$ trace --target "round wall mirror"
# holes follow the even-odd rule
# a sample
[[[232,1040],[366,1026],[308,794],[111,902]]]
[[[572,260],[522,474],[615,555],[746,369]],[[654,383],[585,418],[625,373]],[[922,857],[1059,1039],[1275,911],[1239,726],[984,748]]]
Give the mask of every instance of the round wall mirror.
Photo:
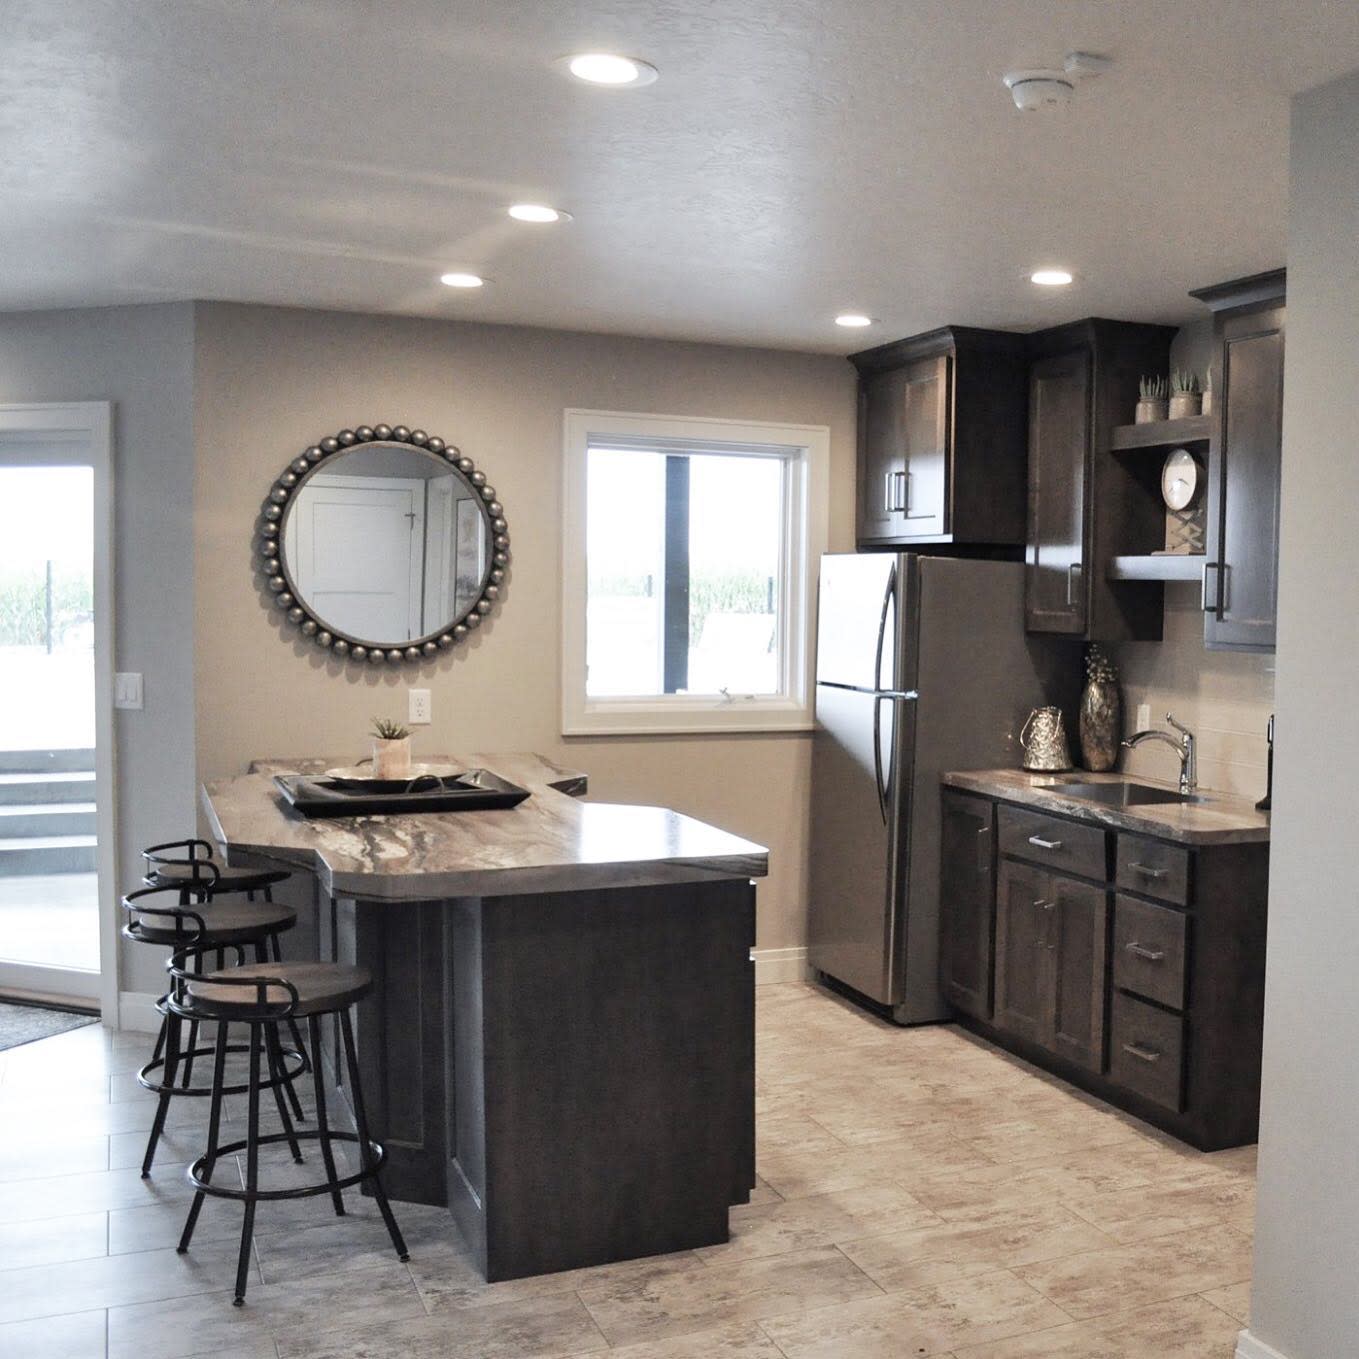
[[[509,556],[509,537],[503,509],[485,475],[456,448],[419,430],[380,425],[341,431],[306,449],[276,480],[264,505],[259,551],[273,601],[305,637],[338,655],[375,664],[422,660],[463,640],[496,605]]]

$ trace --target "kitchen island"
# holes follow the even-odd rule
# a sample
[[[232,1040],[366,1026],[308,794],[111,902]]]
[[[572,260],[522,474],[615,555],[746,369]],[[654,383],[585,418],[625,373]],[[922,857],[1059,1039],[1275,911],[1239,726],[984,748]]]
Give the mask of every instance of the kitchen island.
[[[586,778],[535,755],[439,756],[463,768],[485,767],[531,791],[514,809],[308,821],[286,805],[273,783],[274,774],[321,772],[343,760],[256,761],[248,775],[206,783],[202,796],[211,832],[231,863],[273,863],[307,872],[316,883],[318,956],[367,967],[376,985],[356,1013],[360,1068],[373,1132],[389,1153],[384,1182],[396,1199],[449,1205],[490,1282],[724,1242],[730,1204],[747,1201],[754,1182],[754,879],[768,873],[766,849],[668,809],[583,802]],[[343,1098],[342,1074],[328,1058],[328,1077]]]

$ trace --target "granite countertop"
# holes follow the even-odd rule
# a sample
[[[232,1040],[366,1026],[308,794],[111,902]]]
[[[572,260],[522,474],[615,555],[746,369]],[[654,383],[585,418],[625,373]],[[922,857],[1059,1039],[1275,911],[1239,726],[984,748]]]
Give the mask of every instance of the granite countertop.
[[[394,901],[524,894],[729,878],[756,878],[768,874],[767,849],[666,808],[583,802],[587,777],[534,754],[476,754],[424,757],[468,768],[484,767],[530,790],[533,795],[515,808],[451,813],[308,819],[288,807],[273,784],[274,773],[314,773],[352,762],[344,758],[253,761],[250,774],[205,782],[201,794],[213,837],[232,854],[315,871],[324,890],[335,896]]]
[[[1036,773],[1012,768],[975,771],[949,771],[940,776],[944,785],[1041,810],[1094,822],[1111,828],[1145,834],[1192,845],[1212,845],[1268,842],[1270,835],[1270,813],[1257,811],[1252,800],[1215,792],[1197,793],[1195,802],[1150,804],[1119,808],[1063,794],[1062,783],[1135,783],[1170,788],[1156,781],[1119,774],[1101,774],[1077,771],[1062,774]]]

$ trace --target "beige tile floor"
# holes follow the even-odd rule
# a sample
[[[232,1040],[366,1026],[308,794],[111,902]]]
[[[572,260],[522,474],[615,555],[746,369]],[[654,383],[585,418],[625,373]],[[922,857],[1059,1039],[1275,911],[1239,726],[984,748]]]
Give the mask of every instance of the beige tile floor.
[[[353,1216],[337,1221],[320,1199],[261,1207],[249,1304],[233,1309],[230,1291],[239,1208],[209,1200],[190,1256],[173,1251],[187,1196],[181,1168],[199,1149],[202,1110],[177,1107],[163,1163],[146,1183],[135,1168],[153,1105],[131,1078],[147,1040],[90,1027],[0,1054],[0,1359],[509,1359],[612,1352],[622,1359],[898,1359],[1230,1359],[1248,1307],[1254,1176],[1253,1149],[1202,1156],[949,1027],[897,1030],[810,986],[761,987],[758,1005],[759,1185],[751,1205],[733,1210],[731,1242],[699,1251],[490,1286],[481,1281],[443,1210],[398,1205],[412,1254],[408,1265],[395,1260],[370,1202],[350,1195]],[[281,1160],[270,1167],[277,1180],[296,1171]]]

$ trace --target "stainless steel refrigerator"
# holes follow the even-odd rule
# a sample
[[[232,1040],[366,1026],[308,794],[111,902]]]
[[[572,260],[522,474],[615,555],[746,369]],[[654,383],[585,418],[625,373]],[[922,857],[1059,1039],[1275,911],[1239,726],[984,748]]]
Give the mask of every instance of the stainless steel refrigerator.
[[[809,913],[810,966],[884,1007],[902,1024],[940,1020],[949,1014],[938,985],[939,928],[940,774],[945,770],[1020,765],[1019,731],[1033,706],[1069,699],[1079,681],[1080,644],[1026,637],[1024,630],[1024,568],[1022,563],[942,558],[903,553],[823,556],[819,585]]]

